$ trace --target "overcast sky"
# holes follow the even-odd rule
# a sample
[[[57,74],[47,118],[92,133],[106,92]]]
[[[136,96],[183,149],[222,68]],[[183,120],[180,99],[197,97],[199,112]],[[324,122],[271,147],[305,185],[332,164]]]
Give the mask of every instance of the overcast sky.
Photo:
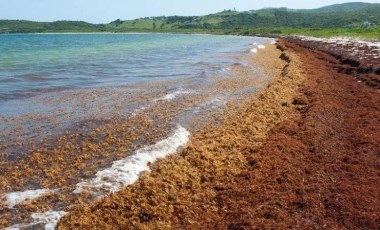
[[[306,9],[315,8],[338,3],[351,2],[348,0],[315,0],[311,1],[307,0],[242,0],[0,0],[0,19],[20,19],[38,21],[77,20],[81,20],[94,23],[106,23],[118,19],[132,19],[149,16],[192,15],[203,15],[218,12],[223,10],[236,8],[237,11],[242,11],[267,7],[285,7],[299,9]],[[365,2],[380,3],[380,0],[369,0]]]

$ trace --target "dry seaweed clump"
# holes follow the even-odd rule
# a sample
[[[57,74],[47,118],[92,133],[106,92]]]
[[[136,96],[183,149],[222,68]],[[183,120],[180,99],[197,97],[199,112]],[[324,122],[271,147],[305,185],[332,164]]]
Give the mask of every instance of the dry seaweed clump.
[[[138,182],[117,193],[112,194],[97,202],[88,206],[80,206],[75,208],[59,222],[58,229],[169,229],[177,225],[189,225],[196,229],[201,227],[191,218],[198,219],[200,214],[205,218],[216,219],[221,211],[216,198],[216,192],[224,187],[219,185],[222,178],[238,176],[246,167],[256,164],[253,160],[246,158],[247,152],[253,151],[260,146],[266,138],[270,129],[281,122],[293,118],[296,114],[296,107],[292,103],[298,88],[304,79],[298,69],[292,66],[292,61],[298,62],[298,57],[285,51],[290,63],[280,59],[281,51],[271,44],[266,50],[257,54],[252,60],[260,66],[272,77],[267,88],[261,92],[241,102],[243,104],[237,110],[232,112],[236,107],[233,102],[227,106],[232,110],[225,113],[218,124],[210,124],[194,134],[189,145],[178,154],[158,161],[151,166],[151,173],[143,175]]]

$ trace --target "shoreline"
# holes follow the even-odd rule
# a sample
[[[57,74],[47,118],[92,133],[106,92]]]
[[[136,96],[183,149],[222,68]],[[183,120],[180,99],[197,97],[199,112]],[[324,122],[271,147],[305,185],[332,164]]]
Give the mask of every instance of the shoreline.
[[[275,51],[273,46],[262,53],[261,64],[274,77],[268,87],[252,98],[247,99],[235,114],[225,116],[218,126],[208,126],[193,136],[189,145],[178,154],[161,160],[151,166],[151,174],[144,174],[138,182],[91,205],[76,208],[61,220],[57,228],[62,229],[99,227],[103,228],[122,227],[138,229],[155,228],[189,229],[200,228],[220,229],[283,228],[358,228],[375,229],[380,226],[379,207],[380,187],[379,134],[380,100],[377,85],[363,84],[360,77],[368,75],[377,83],[378,74],[340,71],[339,67],[347,68],[347,63],[323,51],[323,44],[312,49],[308,48],[296,41],[281,39]],[[268,63],[278,68],[268,69]]]
[[[96,227],[110,228],[115,221],[120,223],[119,227],[132,227],[138,229],[150,226],[154,228],[165,228],[173,223],[173,219],[178,218],[178,212],[185,212],[187,205],[198,207],[207,200],[213,200],[214,191],[204,187],[216,182],[225,175],[236,176],[240,174],[243,168],[250,164],[250,160],[245,159],[244,152],[253,147],[261,146],[271,128],[280,122],[295,115],[294,109],[291,105],[297,87],[304,79],[296,68],[287,66],[287,62],[279,58],[281,51],[275,48],[275,45],[270,45],[263,51],[258,53],[254,58],[257,64],[266,70],[269,75],[273,76],[267,89],[243,101],[243,105],[232,113],[225,113],[216,125],[209,125],[197,133],[191,138],[189,146],[184,149],[177,155],[173,155],[159,161],[151,166],[151,173],[143,175],[139,181],[117,193],[111,195],[89,207],[75,209],[63,218],[58,228],[65,229],[75,226],[87,228]],[[129,217],[125,220],[107,208],[111,204],[117,204],[115,212],[119,208],[131,210],[131,214],[125,213]],[[283,71],[289,71],[298,77],[294,79],[282,76],[288,75]],[[207,210],[216,210],[209,203]],[[229,105],[232,111],[235,105]],[[145,218],[150,220],[145,224]],[[94,212],[90,210],[104,210]],[[111,215],[104,216],[105,212]],[[143,216],[137,213],[143,212]],[[283,54],[284,59],[288,56]],[[152,202],[157,205],[151,206]]]
[[[148,228],[181,229],[208,228],[212,229],[289,228],[360,228],[375,229],[380,225],[378,213],[380,180],[379,154],[380,144],[379,122],[380,110],[378,61],[379,51],[370,46],[348,44],[349,49],[359,53],[356,57],[344,52],[346,44],[318,41],[289,37],[280,40],[276,45],[266,44],[266,48],[250,58],[270,79],[268,85],[250,96],[239,97],[226,104],[223,112],[214,111],[207,121],[194,120],[201,124],[199,129],[194,127],[189,143],[177,153],[153,163],[148,163],[149,173],[144,172],[137,182],[102,199],[87,189],[77,197],[70,196],[76,184],[55,189],[57,185],[35,175],[32,170],[40,171],[49,177],[56,178],[60,186],[79,178],[81,170],[91,171],[84,174],[84,186],[96,171],[95,165],[88,165],[87,157],[96,157],[100,152],[105,161],[98,161],[104,168],[113,160],[123,159],[122,152],[132,151],[121,146],[137,140],[137,132],[144,136],[152,126],[152,119],[147,116],[132,118],[141,128],[129,131],[129,124],[120,126],[119,120],[94,131],[79,146],[74,144],[79,136],[71,135],[66,139],[59,140],[61,145],[54,149],[44,148],[36,152],[31,159],[35,166],[29,168],[20,163],[14,174],[10,165],[3,168],[9,171],[14,179],[21,178],[17,183],[28,183],[27,177],[20,176],[25,171],[51,189],[9,194],[9,201],[14,200],[15,210],[5,207],[1,196],[0,214],[4,214],[0,226],[8,225],[7,221],[28,221],[28,213],[33,212],[32,218],[44,224],[49,219],[64,216],[58,226],[61,229],[84,228],[124,228],[144,229]],[[167,122],[167,112],[179,111],[187,106],[194,105],[195,99],[180,96],[181,100],[171,104],[164,102],[171,99],[169,94],[159,94],[153,108],[143,108],[153,112],[163,121]],[[235,68],[236,80],[216,79],[214,93],[222,89],[234,90],[249,86],[266,85],[266,80],[247,80],[252,70]],[[86,154],[83,159],[72,156],[75,161],[59,157],[57,162],[51,162],[42,155],[52,151],[57,158],[60,153],[81,152]],[[153,150],[159,140],[171,134],[163,125],[155,130],[160,133],[154,136],[146,135]],[[94,191],[102,194],[107,188],[100,184]],[[103,140],[103,134],[107,134],[107,142],[94,144],[94,140]],[[120,145],[117,152],[108,151],[116,144]],[[120,133],[132,139],[119,140]],[[53,212],[51,207],[57,207],[65,211]],[[12,185],[2,180],[4,188]],[[104,173],[100,177],[108,181],[108,176]],[[12,217],[19,207],[23,211]],[[59,172],[65,172],[67,178],[61,176]],[[116,175],[119,168],[112,166]],[[46,168],[47,163],[55,166]],[[70,164],[75,168],[64,167]]]
[[[147,34],[177,35],[187,35],[210,36],[232,36],[255,37],[262,38],[283,39],[287,40],[288,39],[299,39],[320,40],[318,41],[325,40],[333,39],[342,40],[360,41],[369,42],[373,42],[377,43],[380,42],[380,38],[371,38],[356,36],[348,36],[344,35],[336,36],[330,35],[332,36],[319,36],[299,34],[290,34],[286,35],[276,34],[263,34],[259,33],[255,34],[231,33],[212,33],[204,32],[206,33],[194,32],[187,32],[183,31],[177,32],[152,32],[146,31],[148,32],[57,32],[35,33],[0,33],[0,35],[10,35],[8,36],[15,35],[92,35],[90,34],[99,35],[108,35],[112,34],[116,35],[117,34],[121,35],[130,34],[142,35]]]
[[[49,225],[68,211],[74,209],[76,205],[88,204],[95,200],[132,182],[139,176],[141,170],[149,170],[147,163],[154,160],[151,156],[159,157],[173,152],[179,139],[186,143],[187,130],[191,133],[213,121],[217,122],[220,114],[228,101],[237,101],[267,85],[267,78],[261,69],[245,64],[252,55],[248,51],[236,57],[244,64],[233,64],[228,67],[228,74],[211,75],[201,82],[196,78],[183,81],[167,81],[156,84],[145,85],[141,88],[136,88],[129,92],[127,88],[114,91],[93,91],[48,97],[38,103],[53,103],[52,109],[65,107],[66,102],[74,101],[72,112],[87,111],[90,117],[65,129],[56,136],[47,134],[41,129],[35,129],[26,142],[20,138],[30,134],[28,130],[16,129],[0,133],[1,139],[0,144],[1,156],[0,191],[0,226],[25,227],[32,226],[41,227],[44,223]],[[45,120],[58,130],[65,125],[65,119],[76,119],[69,114],[63,118],[54,114],[38,113],[34,115],[32,108],[24,106],[32,112],[5,122],[19,124],[37,119],[36,126],[40,128]],[[13,148],[26,149],[13,158]],[[130,113],[125,113],[125,106],[131,106]],[[133,164],[130,170],[123,171],[126,165],[129,167]],[[77,194],[82,186],[86,191]],[[112,170],[113,176],[105,175]],[[13,134],[19,139],[13,138],[8,134]],[[119,97],[127,93],[129,97]],[[45,134],[46,139],[38,138]],[[122,173],[124,179],[118,178]],[[233,105],[239,107],[239,102]],[[99,99],[99,106],[95,106]],[[42,119],[45,115],[49,119]]]

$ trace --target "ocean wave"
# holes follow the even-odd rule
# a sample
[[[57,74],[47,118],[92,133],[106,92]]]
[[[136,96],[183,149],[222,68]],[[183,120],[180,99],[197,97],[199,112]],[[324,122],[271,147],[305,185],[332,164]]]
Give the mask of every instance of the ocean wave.
[[[179,148],[187,144],[189,140],[190,134],[186,129],[179,125],[173,134],[167,138],[160,141],[153,145],[137,150],[135,154],[122,160],[115,161],[111,167],[98,172],[95,178],[84,182],[78,183],[73,193],[79,193],[84,190],[88,190],[93,193],[97,194],[101,192],[116,192],[128,185],[132,184],[137,181],[141,173],[145,171],[150,171],[149,164],[153,162],[159,158],[163,158],[169,154],[176,152]],[[34,220],[30,223],[23,223],[14,225],[4,229],[7,230],[15,230],[17,229],[33,227],[37,225],[44,225],[45,230],[54,230],[59,220],[68,212],[51,210],[43,213],[33,213],[30,217]],[[8,193],[7,196],[9,206],[12,207],[28,199],[35,199],[51,192],[55,192],[59,190],[39,189],[41,190],[32,190],[21,192]]]
[[[124,187],[133,183],[137,180],[142,172],[150,170],[148,164],[153,162],[170,154],[176,152],[178,148],[187,144],[189,139],[190,134],[186,129],[179,125],[172,135],[165,139],[160,141],[153,145],[145,147],[136,151],[136,153],[122,160],[116,161],[113,163],[112,167],[105,169],[96,173],[96,177],[88,181],[85,181],[77,184],[74,193],[80,193],[84,190],[89,190],[94,193],[98,193],[101,191],[116,192]]]
[[[9,83],[20,82],[21,80],[14,77],[6,77],[4,78],[0,78],[0,83]]]

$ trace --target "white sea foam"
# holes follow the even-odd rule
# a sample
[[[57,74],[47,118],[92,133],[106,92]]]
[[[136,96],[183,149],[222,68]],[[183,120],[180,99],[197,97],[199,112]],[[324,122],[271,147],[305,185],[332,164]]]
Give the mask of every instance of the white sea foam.
[[[257,53],[258,52],[257,48],[253,48],[249,51],[252,53]]]
[[[134,117],[138,115],[138,113],[139,113],[145,110],[147,108],[144,106],[142,107],[134,110],[136,111],[132,112],[131,117]]]
[[[33,218],[36,224],[42,223],[45,224],[45,230],[54,230],[58,222],[63,216],[67,214],[66,212],[62,211],[47,211],[49,212],[41,213],[33,213],[31,217]]]
[[[18,224],[8,227],[7,227],[2,230],[19,230],[21,228],[31,227],[33,225],[31,224]]]
[[[145,147],[136,151],[133,155],[121,160],[114,162],[111,168],[108,168],[101,171],[97,172],[96,177],[88,181],[78,183],[73,193],[81,193],[85,188],[93,192],[100,191],[114,192],[118,191],[124,187],[133,183],[137,180],[142,172],[150,170],[148,164],[155,161],[156,159],[165,157],[169,154],[176,152],[179,147],[187,144],[190,134],[186,129],[178,125],[177,129],[172,135],[165,139],[160,141],[153,145]]]
[[[260,49],[264,49],[267,48],[263,45],[258,45],[258,48]]]
[[[27,224],[25,223],[21,224],[17,224],[10,227],[4,228],[4,230],[17,230],[35,226],[41,224],[45,225],[45,230],[54,230],[57,224],[62,217],[67,214],[66,212],[62,211],[47,211],[49,212],[41,213],[34,213],[30,216],[33,218],[33,222]]]
[[[31,190],[16,192],[10,192],[3,196],[3,198],[5,198],[7,203],[10,208],[14,207],[14,206],[23,202],[26,200],[31,200],[36,199],[40,197],[49,193],[58,191],[59,190],[40,189],[36,190]]]
[[[193,92],[189,90],[185,90],[181,88],[176,91],[171,93],[166,94],[165,96],[161,98],[155,99],[156,103],[158,101],[170,101],[174,99],[180,95],[183,94],[189,94],[193,93]]]

